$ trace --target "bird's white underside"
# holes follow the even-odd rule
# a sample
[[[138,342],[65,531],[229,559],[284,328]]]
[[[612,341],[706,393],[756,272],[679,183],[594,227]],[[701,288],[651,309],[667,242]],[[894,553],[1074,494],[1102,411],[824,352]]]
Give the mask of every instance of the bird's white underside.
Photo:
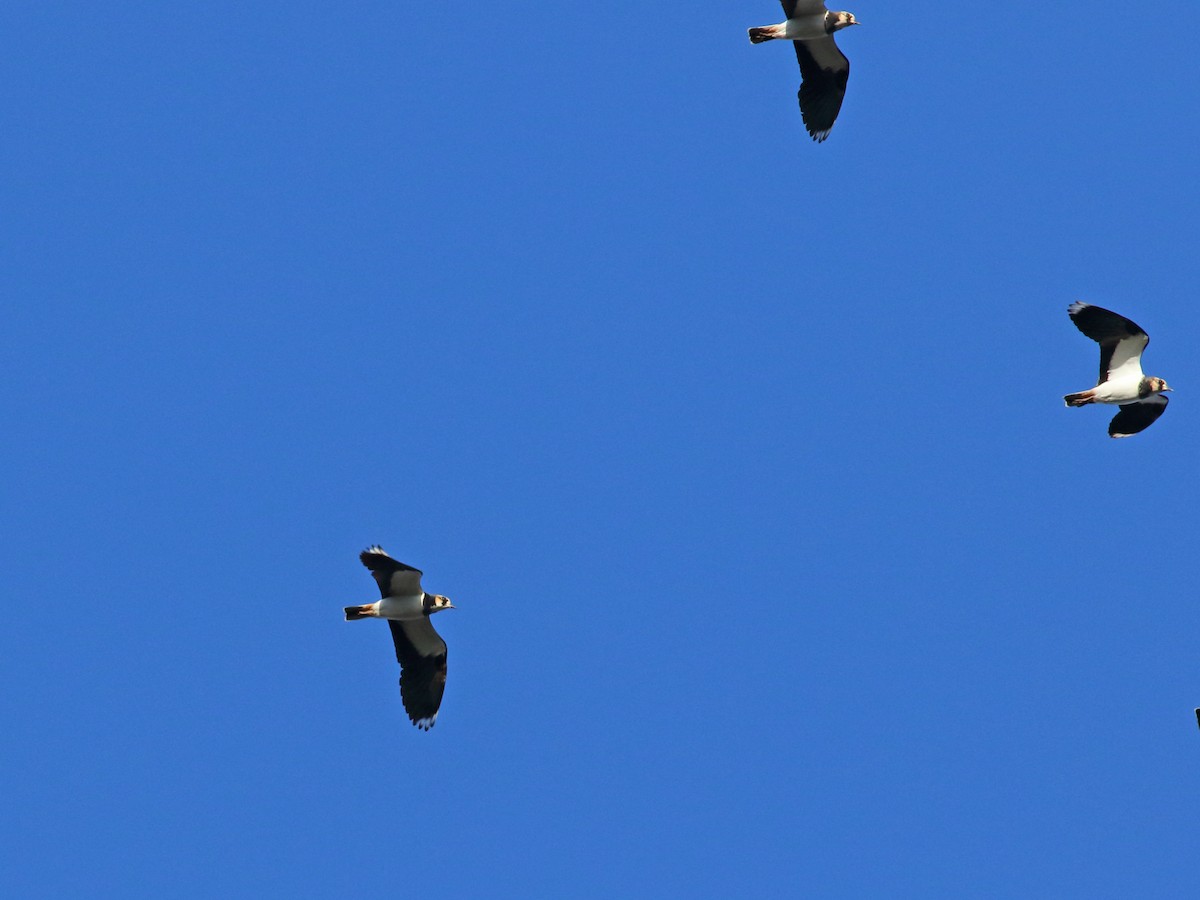
[[[783,30],[780,38],[791,40],[803,40],[807,41],[827,37],[827,33],[825,29],[825,15],[823,11],[814,15],[807,15],[800,18],[789,19],[779,27]]]
[[[390,596],[381,600],[374,604],[376,616],[383,618],[400,621],[409,621],[424,618],[423,599],[423,593],[409,596]]]
[[[1136,359],[1132,361],[1137,374],[1125,374],[1118,380],[1110,378],[1096,387],[1093,394],[1094,402],[1109,404],[1127,404],[1144,398],[1139,398],[1139,388],[1143,375]]]

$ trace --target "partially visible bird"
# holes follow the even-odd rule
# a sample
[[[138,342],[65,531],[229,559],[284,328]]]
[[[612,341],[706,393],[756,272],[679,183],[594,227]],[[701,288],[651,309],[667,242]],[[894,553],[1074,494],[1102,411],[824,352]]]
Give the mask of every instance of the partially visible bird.
[[[836,45],[833,33],[843,28],[859,24],[850,12],[830,12],[822,0],[781,0],[787,21],[777,25],[749,28],[750,41],[756,44],[775,39],[793,40],[802,76],[802,84],[798,96],[803,121],[809,134],[819,143],[826,139],[839,113],[845,95],[849,72],[849,62]]]
[[[1129,319],[1106,309],[1076,301],[1067,308],[1071,319],[1082,333],[1100,344],[1099,382],[1090,390],[1064,395],[1066,406],[1076,407],[1094,403],[1119,404],[1120,410],[1110,423],[1108,433],[1113,438],[1127,437],[1148,428],[1165,410],[1169,400],[1162,394],[1172,390],[1162,378],[1144,376],[1139,358],[1150,340],[1146,332]]]
[[[447,596],[425,593],[421,585],[421,571],[394,560],[377,544],[362,552],[359,557],[379,586],[382,599],[372,604],[345,607],[346,621],[370,617],[387,618],[392,633],[397,659],[401,666],[400,687],[403,705],[411,721],[419,728],[428,731],[436,722],[447,676],[447,646],[431,625],[430,615],[454,607]]]

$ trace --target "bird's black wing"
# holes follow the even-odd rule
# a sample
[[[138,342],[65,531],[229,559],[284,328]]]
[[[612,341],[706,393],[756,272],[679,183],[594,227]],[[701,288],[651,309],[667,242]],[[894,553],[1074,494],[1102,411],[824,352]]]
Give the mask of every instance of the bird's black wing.
[[[826,37],[803,41],[793,41],[802,76],[802,83],[798,95],[803,121],[808,132],[816,142],[821,142],[826,139],[838,115],[845,96],[850,66],[848,59],[841,52],[831,35]]]
[[[422,572],[395,560],[389,556],[378,546],[372,546],[360,554],[360,560],[370,571],[380,589],[382,598],[393,596],[410,596],[422,594],[421,580]]]
[[[1156,421],[1166,409],[1169,399],[1160,393],[1133,403],[1120,405],[1120,411],[1110,422],[1108,432],[1110,437],[1117,438],[1126,437],[1143,431]]]
[[[1080,331],[1086,336],[1100,344],[1101,351],[1098,384],[1106,382],[1112,373],[1135,359],[1140,368],[1140,355],[1149,343],[1149,336],[1132,320],[1106,309],[1076,301],[1068,309],[1070,317]]]
[[[411,721],[418,727],[428,731],[435,723],[444,691],[447,674],[447,646],[434,629],[427,616],[417,620],[403,621],[389,620],[397,658],[401,666],[400,687],[403,705]]]

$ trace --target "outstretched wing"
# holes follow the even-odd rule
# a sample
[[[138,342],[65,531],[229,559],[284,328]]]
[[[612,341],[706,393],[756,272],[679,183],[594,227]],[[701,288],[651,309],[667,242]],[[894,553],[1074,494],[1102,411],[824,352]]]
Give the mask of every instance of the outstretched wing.
[[[410,719],[417,727],[427,731],[435,724],[447,678],[447,646],[434,629],[427,616],[419,620],[389,621],[398,661],[401,666],[400,687],[403,705]]]
[[[362,552],[359,557],[365,567],[369,569],[380,589],[382,598],[392,596],[410,596],[422,594],[421,579],[422,572],[395,560],[386,554],[381,547],[375,545]]]
[[[850,65],[848,60],[837,46],[831,35],[810,40],[793,41],[802,76],[802,83],[798,95],[803,121],[808,132],[816,142],[821,142],[826,139],[838,115],[845,96]]]
[[[1127,437],[1145,430],[1159,418],[1166,409],[1169,398],[1161,394],[1156,394],[1133,403],[1120,405],[1120,411],[1110,422],[1108,432],[1110,437],[1117,438]]]
[[[1100,344],[1101,352],[1098,384],[1114,379],[1130,377],[1141,378],[1143,374],[1139,358],[1148,344],[1150,338],[1136,323],[1112,311],[1077,301],[1068,308],[1069,315],[1080,331],[1088,337]]]

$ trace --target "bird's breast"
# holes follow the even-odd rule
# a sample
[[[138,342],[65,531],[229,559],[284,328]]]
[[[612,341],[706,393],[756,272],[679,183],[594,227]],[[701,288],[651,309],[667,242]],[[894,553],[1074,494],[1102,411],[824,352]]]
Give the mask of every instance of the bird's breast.
[[[1111,404],[1121,404],[1133,402],[1139,399],[1140,377],[1104,381],[1095,388],[1094,398],[1096,402]]]

